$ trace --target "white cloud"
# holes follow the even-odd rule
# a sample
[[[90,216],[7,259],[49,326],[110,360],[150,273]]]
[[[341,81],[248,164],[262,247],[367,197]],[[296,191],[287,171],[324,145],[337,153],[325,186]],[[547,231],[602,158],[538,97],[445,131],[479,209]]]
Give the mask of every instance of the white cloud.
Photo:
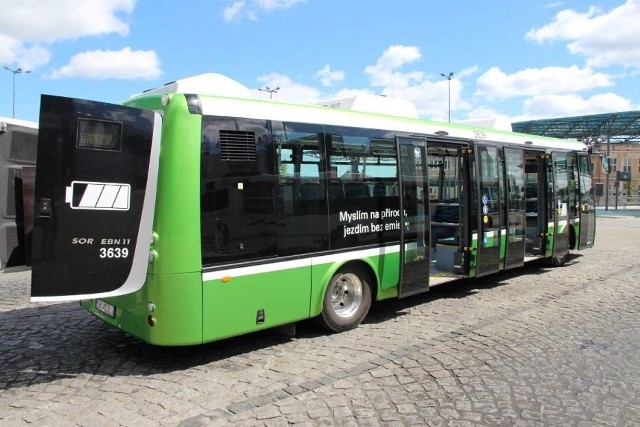
[[[537,96],[527,100],[524,103],[525,113],[528,120],[535,118],[564,117],[581,115],[596,114],[615,111],[626,111],[638,109],[640,106],[634,104],[630,101],[614,93],[597,94],[589,98],[583,98],[577,95],[547,95]]]
[[[546,5],[545,8],[546,9],[552,9],[557,8],[561,6],[562,6],[562,1],[556,1],[558,2],[553,2]]]
[[[56,41],[72,39],[85,36],[92,36],[116,33],[124,36],[128,35],[129,25],[119,15],[129,16],[135,7],[135,0],[68,0],[28,1],[0,0],[0,32],[8,37],[33,43],[52,43]]]
[[[100,50],[83,52],[73,56],[68,64],[52,72],[48,77],[55,79],[75,77],[94,79],[105,79],[110,78],[130,80],[137,79],[156,79],[161,75],[160,62],[155,51],[133,51],[128,47],[118,51],[106,51]]]
[[[287,9],[299,3],[305,2],[306,0],[238,0],[223,9],[223,19],[228,22],[239,21],[246,17],[249,20],[257,21],[259,15],[263,12],[269,12],[281,9]]]
[[[330,87],[334,85],[334,83],[338,82],[343,81],[345,77],[345,73],[342,71],[332,71],[329,65],[327,64],[320,70],[315,73],[315,77],[321,81],[322,85],[326,87]]]
[[[281,9],[286,9],[291,7],[298,3],[305,2],[307,0],[257,0],[256,4],[261,8],[266,10]]]
[[[464,78],[469,77],[479,72],[480,68],[477,66],[474,66],[467,68],[455,74],[455,76],[461,79]]]
[[[427,76],[423,71],[402,71],[403,67],[423,59],[419,48],[412,46],[394,45],[385,50],[374,65],[367,66],[364,71],[369,77],[371,86],[381,88],[381,94],[414,102],[420,116],[426,117],[438,120],[447,120],[449,111],[449,101],[451,106],[451,111],[462,110],[470,108],[469,104],[462,101],[461,96],[463,86],[462,81],[459,77],[468,76],[477,72],[477,67],[471,67],[459,73],[455,72],[451,81],[444,79],[439,76]]]
[[[246,5],[245,1],[236,1],[231,5],[225,8],[223,12],[223,17],[226,22],[233,21],[240,19],[241,14]]]
[[[47,45],[57,42],[87,36],[96,36],[114,33],[127,37],[130,27],[124,19],[132,13],[137,0],[68,0],[28,1],[0,0],[0,34],[0,61],[5,64],[14,63],[25,68],[32,69],[47,63],[51,56]]]
[[[604,67],[612,65],[622,65],[640,68],[640,46],[637,42],[640,38],[640,3],[636,0],[626,0],[625,3],[605,13],[593,6],[586,13],[581,13],[568,9],[558,12],[552,22],[540,28],[532,28],[525,36],[533,41],[542,42],[566,41],[568,50],[573,54],[580,55],[587,58],[586,65],[592,67]]]
[[[636,108],[631,101],[611,93],[582,98],[577,92],[612,86],[614,77],[608,74],[597,72],[590,68],[570,67],[549,67],[537,69],[527,69],[508,74],[495,67],[477,77],[476,85],[477,89],[472,103],[463,99],[465,80],[473,79],[480,71],[476,65],[460,70],[441,70],[446,73],[453,71],[454,75],[450,81],[441,76],[407,68],[421,59],[420,49],[413,46],[389,46],[373,64],[365,67],[365,73],[370,79],[369,87],[359,89],[343,88],[335,92],[327,92],[308,85],[295,82],[292,78],[278,73],[263,75],[258,80],[262,87],[279,88],[278,92],[273,95],[274,99],[310,103],[322,100],[345,98],[361,93],[378,94],[414,102],[421,117],[443,121],[447,121],[450,101],[452,122],[458,121],[462,117],[469,119],[497,118],[504,122],[509,121],[495,102],[515,97],[522,97],[522,117],[531,118],[588,114],[606,111],[621,111]],[[333,82],[330,77],[335,75],[328,64],[314,74],[315,79],[329,78],[324,84]],[[269,94],[254,89],[254,95],[258,98],[268,98]]]
[[[565,94],[588,90],[600,87],[613,86],[612,79],[610,75],[595,72],[589,68],[580,68],[576,66],[569,67],[548,67],[536,69],[531,68],[508,74],[496,67],[492,67],[477,79],[476,95],[490,99],[504,99],[519,96],[531,96],[551,94]]]
[[[456,111],[462,111],[471,108],[470,104],[462,100],[462,96],[463,85],[462,81],[454,76],[450,82],[445,79],[439,79],[435,81],[425,80],[420,83],[401,88],[397,87],[387,87],[382,92],[383,94],[391,97],[403,99],[411,101],[415,104],[420,116],[434,120],[447,121],[448,119],[450,102],[452,121]]]
[[[45,64],[49,61],[50,55],[48,50],[40,46],[27,46],[23,43],[15,39],[0,34],[0,64],[18,64],[15,66],[27,69],[32,70],[41,65]]]
[[[406,64],[412,63],[421,59],[421,54],[419,48],[412,46],[395,45],[388,48],[377,61],[375,65],[365,67],[365,73],[369,75],[370,82],[374,86],[408,87],[413,82],[419,82],[424,78],[424,74],[420,71],[405,73],[397,71]]]

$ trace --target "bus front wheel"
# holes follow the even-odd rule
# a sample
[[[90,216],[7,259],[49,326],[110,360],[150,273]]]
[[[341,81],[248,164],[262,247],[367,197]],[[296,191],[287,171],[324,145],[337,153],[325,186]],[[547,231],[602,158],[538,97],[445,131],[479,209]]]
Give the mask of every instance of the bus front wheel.
[[[325,293],[322,313],[318,319],[323,326],[334,332],[340,332],[352,329],[356,327],[363,321],[367,314],[371,305],[371,290],[369,282],[369,276],[362,268],[355,266],[340,269],[332,278]]]

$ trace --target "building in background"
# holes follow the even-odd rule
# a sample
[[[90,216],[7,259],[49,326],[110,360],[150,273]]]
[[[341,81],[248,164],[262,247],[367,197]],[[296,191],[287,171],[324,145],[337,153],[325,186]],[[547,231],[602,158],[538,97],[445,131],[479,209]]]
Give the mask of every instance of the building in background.
[[[608,148],[606,143],[596,143],[592,158],[596,198],[596,204],[604,207],[605,188],[607,181],[602,159],[609,150],[609,207],[632,205],[640,205],[640,142],[611,142]]]
[[[595,187],[595,194],[596,206],[610,208],[624,207],[630,205],[640,205],[640,111],[627,111],[592,115],[536,120],[512,123],[512,129],[517,132],[561,138],[579,140],[593,147],[592,156],[593,176]],[[608,169],[610,174],[604,173]]]

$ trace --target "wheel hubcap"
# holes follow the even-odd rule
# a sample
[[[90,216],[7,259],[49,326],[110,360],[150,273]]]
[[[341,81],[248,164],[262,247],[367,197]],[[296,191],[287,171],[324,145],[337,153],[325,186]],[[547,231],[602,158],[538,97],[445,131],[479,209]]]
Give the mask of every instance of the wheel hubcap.
[[[351,273],[341,275],[334,285],[332,295],[332,304],[334,312],[339,316],[345,318],[353,316],[360,306],[362,302],[362,282],[357,276]]]

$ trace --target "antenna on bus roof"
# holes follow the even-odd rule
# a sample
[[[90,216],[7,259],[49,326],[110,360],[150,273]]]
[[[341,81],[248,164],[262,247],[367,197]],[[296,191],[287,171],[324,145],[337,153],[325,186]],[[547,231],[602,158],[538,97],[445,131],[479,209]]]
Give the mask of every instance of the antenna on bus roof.
[[[153,94],[186,93],[190,94],[219,96],[239,98],[252,98],[250,89],[236,81],[224,75],[215,73],[206,73],[170,82],[162,86],[144,91],[131,97],[132,98]]]

